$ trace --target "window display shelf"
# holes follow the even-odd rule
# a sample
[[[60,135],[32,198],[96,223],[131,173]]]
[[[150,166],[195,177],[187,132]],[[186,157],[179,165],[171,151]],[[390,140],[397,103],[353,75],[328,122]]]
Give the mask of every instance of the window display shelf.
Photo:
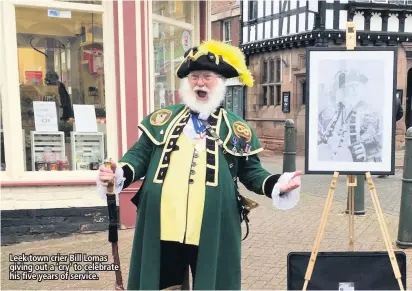
[[[72,170],[98,170],[100,163],[102,163],[104,159],[104,133],[102,132],[89,133],[75,132],[71,132],[71,138],[72,164]]]
[[[39,171],[58,170],[57,161],[60,160],[66,156],[65,149],[65,143],[64,132],[60,131],[56,132],[47,132],[31,131],[31,144],[32,166],[32,171]]]

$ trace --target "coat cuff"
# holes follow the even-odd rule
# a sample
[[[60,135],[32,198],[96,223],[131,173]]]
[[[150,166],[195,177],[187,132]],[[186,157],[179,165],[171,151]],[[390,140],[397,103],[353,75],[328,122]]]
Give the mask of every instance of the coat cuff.
[[[128,187],[129,186],[134,182],[134,174],[135,174],[133,169],[130,164],[125,163],[121,163],[120,162],[119,167],[120,165],[123,171],[123,176],[125,180],[124,182],[123,189]]]
[[[262,190],[264,195],[270,198],[272,198],[272,191],[280,176],[279,174],[275,174],[275,175],[268,176],[264,181],[262,186]]]

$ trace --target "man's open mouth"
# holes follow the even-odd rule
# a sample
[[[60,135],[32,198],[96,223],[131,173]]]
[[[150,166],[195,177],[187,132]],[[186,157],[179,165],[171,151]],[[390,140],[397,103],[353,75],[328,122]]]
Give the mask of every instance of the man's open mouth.
[[[207,95],[207,92],[202,90],[196,90],[196,92],[197,96],[201,99],[205,99]]]

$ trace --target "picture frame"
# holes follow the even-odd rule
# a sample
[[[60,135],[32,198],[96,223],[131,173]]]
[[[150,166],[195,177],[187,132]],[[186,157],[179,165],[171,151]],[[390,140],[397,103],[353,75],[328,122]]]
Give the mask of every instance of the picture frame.
[[[396,118],[394,111],[396,104],[397,78],[397,53],[396,48],[388,47],[356,47],[352,50],[348,50],[344,47],[307,47],[306,52],[306,95],[305,170],[305,174],[332,174],[336,172],[345,175],[364,175],[367,171],[374,175],[393,175],[395,170],[395,128]]]

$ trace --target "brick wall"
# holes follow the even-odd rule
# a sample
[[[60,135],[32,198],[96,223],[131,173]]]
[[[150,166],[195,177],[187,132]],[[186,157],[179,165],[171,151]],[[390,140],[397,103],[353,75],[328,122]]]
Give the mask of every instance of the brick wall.
[[[211,28],[212,32],[212,39],[217,40],[222,40],[223,35],[222,34],[222,22],[220,21],[214,21],[216,22],[212,22]]]
[[[109,220],[107,207],[100,207],[55,208],[51,209],[3,210],[1,216],[1,234],[2,236],[1,245],[8,245],[23,242],[42,240],[68,236],[74,233],[87,233],[99,231],[108,231]]]
[[[236,16],[238,17],[234,17],[231,19],[232,25],[232,45],[238,46],[239,45],[239,41],[240,35],[239,36],[240,24],[240,16]]]
[[[96,192],[96,186],[92,185],[84,186],[60,186],[26,187],[6,187],[1,189],[2,194],[1,209],[1,225],[2,245],[11,244],[26,241],[32,241],[58,237],[67,236],[73,233],[81,233],[95,231],[106,231],[108,227],[107,203],[105,199],[101,199]]]
[[[236,1],[212,1],[211,12],[212,16],[214,14],[221,13],[219,12],[230,10],[239,7],[239,4],[236,4]]]

